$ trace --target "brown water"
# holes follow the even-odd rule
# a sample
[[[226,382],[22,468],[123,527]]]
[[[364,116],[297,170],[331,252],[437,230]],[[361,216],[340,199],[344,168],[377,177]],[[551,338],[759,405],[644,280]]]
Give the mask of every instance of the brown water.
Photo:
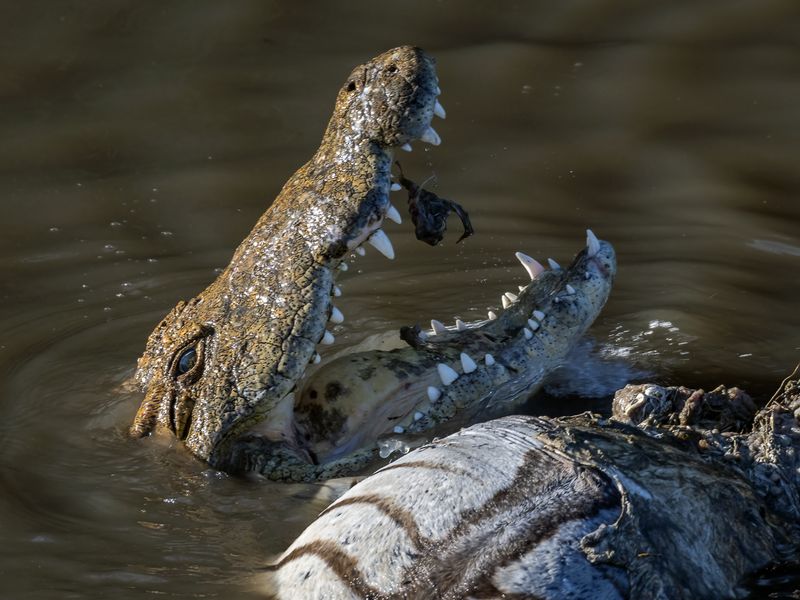
[[[343,277],[345,323],[336,339],[345,345],[375,332],[429,319],[480,318],[525,277],[512,252],[566,261],[581,247],[586,226],[617,245],[620,272],[611,300],[582,348],[580,369],[530,406],[548,414],[607,407],[609,390],[647,372],[652,380],[693,385],[737,384],[764,398],[800,358],[800,4],[792,0],[648,3],[595,1],[501,3],[476,10],[465,3],[420,1],[407,3],[173,2],[8,2],[0,11],[0,157],[2,338],[0,349],[0,598],[37,598],[254,597],[251,574],[266,558],[284,548],[322,506],[307,499],[318,489],[241,481],[211,472],[179,450],[151,440],[136,444],[123,436],[140,398],[115,390],[131,372],[151,327],[179,299],[193,295],[211,280],[290,174],[317,146],[337,89],[353,65],[402,42],[421,45],[437,56],[447,120],[436,125],[445,143],[400,157],[414,179],[437,173],[438,192],[468,207],[478,234],[463,244],[429,248],[415,241],[408,224],[387,227],[398,255],[392,263],[372,251]]]

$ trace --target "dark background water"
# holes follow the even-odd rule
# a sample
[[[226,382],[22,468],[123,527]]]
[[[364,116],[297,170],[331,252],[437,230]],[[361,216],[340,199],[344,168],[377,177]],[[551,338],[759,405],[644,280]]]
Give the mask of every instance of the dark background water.
[[[315,150],[338,88],[353,66],[399,43],[418,44],[437,56],[447,120],[436,124],[444,143],[435,149],[418,144],[402,163],[419,180],[436,173],[436,191],[468,207],[478,234],[462,244],[428,248],[415,241],[408,224],[387,227],[398,255],[392,263],[372,251],[343,277],[345,322],[336,338],[343,344],[408,323],[480,317],[525,278],[513,251],[566,262],[581,247],[586,226],[616,244],[620,270],[613,296],[584,345],[590,360],[532,408],[548,414],[607,406],[609,390],[633,377],[698,386],[739,385],[764,399],[800,358],[800,294],[800,4],[792,0],[670,2],[590,1],[470,3],[462,2],[112,2],[5,2],[0,8],[0,299],[0,598],[138,598],[147,592],[174,597],[249,597],[255,595],[254,570],[287,545],[323,505],[316,488],[255,483],[220,476],[164,442],[134,443],[123,436],[140,398],[120,391],[154,323],[177,302],[207,285],[291,173]]]

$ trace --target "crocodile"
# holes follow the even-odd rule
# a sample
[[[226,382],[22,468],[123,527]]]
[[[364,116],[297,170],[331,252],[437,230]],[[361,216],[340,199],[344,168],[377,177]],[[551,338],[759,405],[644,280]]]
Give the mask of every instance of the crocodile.
[[[334,277],[347,268],[347,259],[368,243],[391,259],[395,251],[383,228],[385,220],[402,221],[398,210],[389,202],[390,190],[406,186],[418,239],[434,244],[440,240],[451,208],[472,232],[461,206],[428,193],[402,175],[392,184],[394,152],[417,140],[436,145],[442,141],[431,125],[433,117],[445,118],[434,60],[420,48],[404,46],[386,52],[355,68],[339,91],[330,121],[314,156],[293,174],[216,280],[190,301],[181,301],[151,333],[134,377],[145,394],[129,432],[137,438],[161,431],[177,437],[190,452],[213,467],[231,472],[257,472],[273,480],[310,481],[357,472],[376,459],[378,441],[400,436],[412,438],[449,433],[483,414],[512,413],[515,403],[534,392],[547,374],[558,367],[607,301],[616,270],[614,247],[587,231],[586,244],[566,268],[551,260],[548,269],[523,252],[516,255],[528,275],[527,284],[502,296],[503,311],[471,324],[458,321],[450,328],[433,319],[430,330],[406,326],[397,337],[402,347],[354,352],[322,362],[319,351],[335,341],[327,323],[341,324],[345,316],[333,302],[342,294]]]
[[[555,600],[564,598],[689,600],[745,597],[742,578],[771,564],[795,560],[800,549],[800,378],[788,379],[774,398],[758,411],[750,396],[735,388],[706,391],[646,384],[629,385],[616,393],[610,419],[589,413],[559,418],[512,416],[481,423],[416,449],[356,484],[326,509],[266,571],[259,585],[274,597],[383,600],[416,599],[502,598]]]

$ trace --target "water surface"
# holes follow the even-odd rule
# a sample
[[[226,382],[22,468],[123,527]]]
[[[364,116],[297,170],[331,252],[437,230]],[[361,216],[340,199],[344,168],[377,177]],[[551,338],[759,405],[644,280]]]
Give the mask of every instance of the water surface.
[[[402,156],[404,167],[417,181],[436,173],[435,191],[468,207],[477,235],[463,243],[430,248],[415,241],[409,224],[386,226],[398,256],[393,263],[371,251],[342,277],[344,322],[336,342],[350,345],[369,334],[431,319],[479,319],[527,277],[512,254],[517,250],[566,263],[581,246],[586,226],[616,245],[620,270],[610,302],[580,349],[579,366],[529,403],[529,410],[549,414],[608,408],[609,393],[632,378],[697,386],[738,385],[765,399],[797,361],[800,348],[800,168],[800,4],[787,1],[661,3],[662,8],[632,2],[588,1],[509,3],[472,9],[468,3],[416,1],[384,8],[375,3],[179,2],[162,5],[115,1],[82,3],[33,1],[3,8],[0,157],[2,338],[0,342],[0,596],[11,598],[140,598],[145,592],[175,597],[256,597],[251,575],[267,558],[283,549],[324,505],[327,490],[313,486],[285,486],[233,479],[205,468],[168,440],[129,441],[123,434],[141,398],[119,388],[131,374],[151,327],[180,299],[190,297],[210,282],[294,169],[310,157],[323,131],[336,91],[353,66],[401,42],[423,46],[437,57],[447,119],[436,124],[444,144]]]

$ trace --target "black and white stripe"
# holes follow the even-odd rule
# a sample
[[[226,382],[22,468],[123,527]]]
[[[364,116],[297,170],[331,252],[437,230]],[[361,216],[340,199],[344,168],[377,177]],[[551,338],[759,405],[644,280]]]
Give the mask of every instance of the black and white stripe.
[[[620,514],[620,497],[610,479],[548,449],[537,440],[537,419],[513,416],[472,427],[410,453],[353,487],[319,516],[268,571],[272,592],[280,598],[359,598],[382,599],[419,598],[616,598],[621,597],[608,571],[591,567],[578,546],[580,539],[604,523],[612,523]]]

